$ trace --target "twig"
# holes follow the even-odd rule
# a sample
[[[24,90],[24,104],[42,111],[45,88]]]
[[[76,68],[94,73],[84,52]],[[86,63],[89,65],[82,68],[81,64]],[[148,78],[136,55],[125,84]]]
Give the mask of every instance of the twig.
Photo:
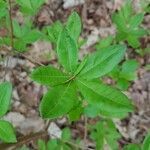
[[[9,57],[10,56],[6,57],[6,62],[5,66],[4,71],[3,81],[6,81],[7,68],[9,63]]]
[[[84,148],[85,150],[86,144],[87,140],[86,142],[87,138],[87,117],[85,115],[84,119],[84,123],[85,121],[84,126],[84,146],[85,144]]]
[[[29,57],[22,53],[19,54],[30,62],[36,65],[42,66],[46,66],[45,65],[39,62],[38,62],[32,58]]]
[[[45,128],[46,132],[47,131],[50,125],[51,121],[49,120],[48,119],[47,124]]]
[[[18,138],[18,142],[15,144],[0,144],[0,149],[7,150],[15,150],[21,146],[25,144],[27,144],[31,141],[34,141],[40,138],[48,136],[48,135],[46,131],[42,132],[40,132],[30,135],[29,135],[22,137]]]
[[[11,50],[12,50],[14,46],[13,37],[13,30],[12,17],[12,12],[11,14],[12,9],[11,0],[8,0],[9,6],[9,12],[10,26],[10,32],[11,46]],[[6,63],[4,73],[4,77],[3,79],[5,82],[6,78],[7,70],[9,62],[9,55],[6,59]]]

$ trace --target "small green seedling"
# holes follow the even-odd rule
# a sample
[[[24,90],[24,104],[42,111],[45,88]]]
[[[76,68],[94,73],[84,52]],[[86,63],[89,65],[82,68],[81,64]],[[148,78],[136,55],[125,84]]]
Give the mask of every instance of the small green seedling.
[[[91,127],[92,131],[91,132],[91,137],[96,143],[96,150],[104,150],[105,145],[107,144],[109,147],[109,149],[116,150],[118,149],[118,142],[116,142],[120,139],[121,135],[118,133],[114,124],[111,120],[107,119],[109,120],[102,120],[95,125]]]
[[[13,26],[14,30],[13,28],[14,34],[14,46],[15,50],[17,50],[19,52],[23,52],[27,50],[27,46],[30,44],[34,44],[33,43],[41,38],[41,34],[40,31],[39,31],[36,29],[32,29],[32,24],[27,25],[29,24],[18,25],[20,24],[15,20],[13,20]]]
[[[125,5],[117,12],[112,15],[112,19],[115,24],[117,27],[117,33],[116,37],[117,41],[127,41],[129,45],[133,47],[134,48],[138,48],[140,45],[139,39],[143,36],[147,34],[147,32],[144,28],[140,27],[140,25],[142,22],[144,18],[144,13],[141,13],[135,14],[132,7],[132,2],[131,0],[127,0],[125,3]]]
[[[117,85],[117,87],[118,87],[122,90],[127,90],[129,86],[131,81],[133,81],[137,79],[137,75],[136,71],[137,71],[139,65],[137,61],[135,60],[129,59],[131,60],[127,60],[122,63],[122,65],[120,65],[114,68],[109,75],[111,77],[116,81]]]
[[[99,81],[98,79],[108,73],[120,62],[124,55],[126,48],[124,45],[113,45],[95,52],[93,54],[86,56],[79,64],[78,55],[78,51],[77,44],[78,40],[81,30],[81,26],[77,26],[75,22],[79,22],[80,18],[77,13],[73,12],[66,23],[58,37],[56,48],[58,61],[60,65],[59,69],[52,66],[44,66],[37,68],[32,72],[31,79],[43,85],[49,86],[48,91],[43,97],[40,106],[40,113],[43,118],[54,119],[66,115],[70,117],[73,116],[74,118],[69,118],[74,120],[76,110],[76,114],[82,113],[82,107],[84,103],[91,105],[97,109],[98,108],[100,114],[113,117],[125,117],[128,113],[133,111],[133,107],[130,100],[123,93],[118,90]],[[73,115],[69,115],[71,112]]]
[[[38,150],[58,150],[56,149],[61,150],[59,149],[66,150],[71,150],[76,147],[72,147],[71,142],[72,144],[71,133],[71,132],[69,128],[64,128],[62,131],[62,133],[61,138],[57,139],[56,138],[49,140],[46,144],[46,142],[42,140],[38,140]],[[77,145],[77,148],[81,146]],[[76,142],[75,140],[74,144]]]

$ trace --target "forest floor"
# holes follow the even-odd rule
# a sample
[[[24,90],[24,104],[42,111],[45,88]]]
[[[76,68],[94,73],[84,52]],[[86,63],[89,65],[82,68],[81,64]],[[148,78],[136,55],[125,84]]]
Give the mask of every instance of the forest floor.
[[[122,4],[123,0],[115,0],[115,2],[108,0],[50,0],[45,4],[44,4],[37,15],[34,19],[34,23],[35,23],[37,27],[42,28],[43,26],[51,24],[57,20],[65,22],[71,11],[76,10],[80,15],[82,19],[83,27],[82,35],[80,36],[88,40],[87,41],[80,51],[80,57],[87,53],[89,53],[94,50],[92,46],[100,39],[106,37],[110,35],[115,34],[116,30],[111,20],[111,16],[113,12],[119,9]],[[20,56],[14,57],[9,56],[9,62],[8,60],[6,79],[10,80],[14,85],[12,105],[11,109],[5,117],[5,119],[13,123],[16,128],[17,132],[20,136],[27,135],[34,132],[38,132],[43,130],[47,125],[46,121],[45,121],[39,117],[38,106],[41,98],[43,94],[46,90],[45,87],[35,83],[33,83],[29,77],[30,72],[35,68],[35,64],[34,64]],[[135,52],[132,49],[127,51],[128,58],[136,59],[139,62],[140,66],[137,71],[138,77],[132,84],[126,93],[132,99],[134,103],[136,108],[134,113],[130,114],[127,118],[121,121],[115,120],[116,125],[118,129],[121,133],[123,137],[120,142],[122,144],[131,143],[129,142],[137,143],[141,142],[146,133],[150,128],[150,72],[145,66],[150,63],[150,57],[147,55],[141,56]],[[52,45],[48,42],[38,41],[31,46],[29,51],[25,53],[28,58],[35,60],[44,64],[55,64],[57,60],[56,61],[55,55],[52,49]],[[49,128],[49,135],[54,134],[59,137],[61,133],[61,129],[67,126],[71,127],[73,137],[79,137],[83,138],[84,134],[84,120],[82,117],[80,121],[68,125],[66,118],[60,118],[50,123]],[[143,27],[150,28],[150,15],[146,15],[143,23]],[[150,38],[146,37],[141,38],[142,47],[149,46],[150,42]],[[13,17],[19,19],[17,20],[22,21],[22,17],[14,7],[13,12]],[[0,68],[0,76],[4,73],[5,61]],[[138,0],[135,0],[135,8],[138,12]],[[89,146],[93,145],[91,141],[87,139]],[[93,124],[94,120],[90,119],[89,118],[88,122]],[[36,149],[36,147],[33,143],[32,146]],[[112,82],[108,79],[108,83]]]

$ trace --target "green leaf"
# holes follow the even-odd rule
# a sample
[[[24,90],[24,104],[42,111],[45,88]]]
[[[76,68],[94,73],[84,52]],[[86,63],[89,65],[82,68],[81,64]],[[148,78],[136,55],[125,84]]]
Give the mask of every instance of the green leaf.
[[[69,121],[72,121],[70,122],[75,121],[79,120],[83,111],[82,103],[81,102],[77,102],[79,103],[74,107],[73,108],[69,113],[68,115],[69,117]]]
[[[71,37],[67,30],[67,29],[64,28],[61,33],[59,37],[59,39],[57,45],[57,52],[60,64],[68,71],[74,72],[74,69],[75,71],[77,66],[78,60],[78,54],[77,47],[75,42]]]
[[[14,35],[18,38],[22,37],[22,32],[21,28],[19,24],[16,20],[13,20],[13,29]]]
[[[127,33],[120,31],[118,31],[116,35],[116,41],[122,41],[126,40],[126,39],[128,35]]]
[[[32,30],[26,34],[23,38],[23,39],[26,44],[28,44],[32,43],[33,45],[33,43],[41,38],[41,34],[38,30],[34,29],[35,30]]]
[[[32,7],[31,4],[31,0],[25,0],[27,1],[21,0],[17,0],[16,2],[21,6],[21,10],[26,13],[33,13]]]
[[[142,22],[144,18],[144,14],[140,13],[141,14],[138,14],[134,16],[133,15],[129,21],[130,28],[134,29],[135,28],[139,26]]]
[[[62,143],[63,144],[59,146],[61,147],[57,150],[62,150],[60,149],[67,150],[71,150],[73,149],[69,147],[71,146],[66,145],[68,144]]]
[[[122,72],[132,72],[136,71],[136,70],[138,67],[138,62],[135,60],[132,59],[125,61],[122,66]]]
[[[105,38],[100,40],[100,42],[96,45],[96,49],[99,50],[103,48],[106,48],[112,44],[113,40],[113,36],[109,36]]]
[[[126,0],[124,5],[122,7],[120,13],[122,13],[126,21],[127,20],[128,20],[132,14],[132,9],[133,11],[132,6],[132,1],[130,0]]]
[[[24,52],[28,50],[26,46],[27,46],[27,45],[24,40],[20,39],[15,39],[14,42],[14,47],[16,51],[20,52]]]
[[[4,82],[0,84],[0,117],[1,117],[8,111],[10,103],[12,91],[12,87],[11,83],[8,82]]]
[[[80,16],[75,12],[73,12],[69,17],[67,22],[66,27],[68,30],[70,35],[75,41],[78,40],[79,36],[81,32],[81,23]]]
[[[148,134],[145,138],[143,142],[142,150],[150,150],[150,133],[148,133]]]
[[[109,86],[106,85],[102,83],[100,83],[93,81],[89,81],[78,79],[77,81],[78,87],[84,97],[88,102],[90,104],[96,105],[96,107],[99,107],[99,110],[102,115],[117,117],[125,117],[128,113],[133,111],[133,107],[130,100],[122,93],[118,90]]]
[[[69,77],[70,76],[66,75],[57,69],[49,65],[50,66],[42,66],[37,68],[33,71],[31,75],[31,79],[41,84],[46,85],[50,85],[52,86],[60,84],[66,81]]]
[[[2,120],[0,120],[0,139],[7,143],[13,143],[17,142],[14,130],[12,126],[9,122]]]
[[[61,135],[62,140],[67,141],[69,141],[71,138],[71,132],[69,128],[64,128],[62,132],[62,137]]]
[[[38,142],[38,150],[46,150],[46,144],[43,140],[39,139]]]
[[[0,3],[0,19],[6,16],[7,12],[7,8],[6,10],[7,6],[7,3],[5,1],[1,0]]]
[[[47,150],[59,150],[58,147],[58,143],[56,139],[52,139],[48,141],[47,146]]]
[[[96,106],[98,105],[94,105],[90,104],[88,106],[84,108],[84,114],[88,117],[93,118],[98,116],[100,112],[99,109],[100,108]]]
[[[103,127],[103,124],[99,122],[93,127],[93,132],[91,132],[91,137],[96,143],[96,150],[103,150],[104,140],[104,134],[105,134],[103,129],[102,131]]]
[[[63,85],[55,87],[49,91],[43,96],[42,101],[40,105],[40,113],[43,118],[47,118],[52,119],[62,116],[68,113],[73,107],[77,98],[75,87],[74,88],[73,83],[70,83],[66,85]]]
[[[121,77],[119,78],[123,78],[127,80],[131,81],[135,79],[136,79],[136,70],[137,70],[139,65],[137,61],[135,60],[128,60],[124,62],[122,66],[122,69],[119,76]]]
[[[49,40],[54,43],[57,44],[58,39],[61,32],[63,28],[63,26],[61,22],[60,21],[56,21],[55,23],[48,27],[47,26],[48,36]]]
[[[119,78],[117,81],[117,87],[122,90],[124,91],[127,90],[130,84],[130,82],[129,81],[125,79]]]
[[[141,150],[139,146],[135,144],[130,144],[126,146],[122,149],[125,150]],[[147,148],[147,150],[148,150],[148,149]]]
[[[121,138],[121,135],[118,133],[116,128],[115,125],[112,120],[109,120],[105,121],[103,125],[104,125],[105,133],[105,138],[108,144],[111,148],[112,149],[117,150],[118,148],[118,139]]]
[[[77,76],[82,70],[85,66],[87,62],[88,58],[88,56],[87,56],[85,57],[84,57],[83,61],[80,63],[77,69],[74,74],[74,76]]]
[[[21,6],[21,10],[22,12],[27,14],[30,15],[35,15],[35,14],[39,9],[44,2],[46,0],[17,0],[16,2]]]
[[[126,48],[124,45],[113,45],[115,46],[111,46],[105,49],[100,50],[102,51],[97,51],[89,56],[85,67],[82,70],[79,75],[81,77],[85,79],[89,80],[100,77],[108,73],[120,62],[124,55]]]
[[[120,12],[118,13],[114,13],[112,16],[112,20],[116,25],[118,30],[122,32],[126,32],[127,29],[125,19],[122,13]]]
[[[32,8],[36,9],[37,11],[45,1],[46,0],[31,0],[31,2]]]
[[[134,48],[138,48],[140,45],[140,43],[137,37],[135,36],[129,35],[127,38],[127,40],[130,46],[132,46]]]
[[[96,140],[96,150],[103,150],[104,148],[105,142],[109,145],[110,149],[114,150],[118,150],[118,142],[117,142],[120,137],[120,135],[117,131],[114,124],[111,120],[103,120],[99,122],[93,127],[92,135],[91,133],[91,137],[95,142]]]
[[[129,38],[131,36],[138,38],[139,38],[147,34],[148,33],[147,30],[146,30],[142,28],[135,28],[134,30],[129,30],[128,33]]]

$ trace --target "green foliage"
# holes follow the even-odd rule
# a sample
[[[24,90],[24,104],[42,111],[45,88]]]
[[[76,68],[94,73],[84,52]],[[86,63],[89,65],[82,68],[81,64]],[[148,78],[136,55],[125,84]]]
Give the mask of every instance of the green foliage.
[[[38,149],[41,150],[46,150],[46,143],[42,140],[38,140]]]
[[[11,143],[17,142],[14,130],[12,126],[9,122],[2,120],[0,120],[0,139],[4,141],[4,142]]]
[[[143,10],[144,11],[147,13],[150,13],[150,7],[149,0],[142,0],[144,1],[140,1],[141,7]]]
[[[140,150],[140,149],[139,145],[135,144],[131,144],[126,146],[125,146],[123,150]]]
[[[6,16],[7,12],[7,3],[3,0],[1,0],[0,3],[0,19],[1,19]]]
[[[66,70],[67,71],[74,72],[75,69],[76,71],[77,63],[78,59],[77,46],[75,42],[71,37],[71,36],[68,31],[68,30],[64,28],[60,34],[57,45],[57,50],[58,58],[60,63]]]
[[[103,48],[105,48],[109,47],[112,43],[114,39],[114,37],[113,36],[109,36],[105,38],[100,40],[96,45],[96,49],[99,50]]]
[[[11,95],[12,91],[12,85],[10,83],[6,82],[2,83],[0,85],[0,105],[1,103],[0,108],[0,117],[4,116],[8,109],[10,104]],[[5,142],[8,143],[12,143],[16,142],[16,139],[13,127],[12,126],[9,122],[2,120],[0,120],[0,139]]]
[[[69,111],[68,116],[70,121],[73,122],[71,121],[75,121],[79,120],[82,114],[84,109],[81,102],[80,101]]]
[[[125,53],[126,47],[123,45],[114,45],[97,51],[89,56],[85,66],[80,73],[79,77],[89,80],[94,79],[102,76],[106,74],[112,70],[121,60],[123,57]]]
[[[43,3],[44,5],[45,0],[17,0],[16,3],[17,1],[17,5],[18,3],[20,7],[22,12],[23,13],[31,16],[36,14],[39,10],[39,8],[40,8]]]
[[[51,42],[55,45],[59,46],[58,41],[59,37],[60,37],[60,33],[63,35],[61,36],[66,36],[67,34],[69,35],[68,40],[71,40],[71,39],[74,40],[73,44],[73,46],[75,42],[76,46],[80,47],[84,42],[84,40],[78,42],[78,39],[81,32],[81,21],[79,15],[75,12],[73,12],[69,17],[66,24],[64,25],[59,21],[57,21],[50,26],[49,25],[46,29],[48,34],[48,37],[47,37],[50,41]],[[60,41],[60,42],[64,42],[65,40],[67,40],[66,37],[64,40],[64,41]],[[62,32],[60,31],[64,30],[66,31]],[[67,29],[62,29],[65,27]],[[59,38],[61,39],[62,40],[63,38]]]
[[[150,150],[150,133],[148,133],[145,137],[145,138],[142,144],[130,144],[125,146],[123,150]]]
[[[67,80],[68,80],[70,76],[62,72],[56,68],[53,67],[49,65],[50,66],[39,67],[32,72],[31,77],[33,80],[43,85],[49,85],[53,86],[58,85],[61,83],[63,83]]]
[[[5,83],[1,83],[0,86],[0,117],[4,116],[5,114],[8,110],[10,105],[10,101],[12,92],[12,85],[8,82],[3,82]]]
[[[75,12],[74,12],[69,16],[68,20],[66,24],[66,28],[68,29],[69,33],[69,34],[75,41],[78,40],[79,36],[81,32],[81,21],[79,15]]]
[[[148,133],[144,140],[142,147],[142,150],[150,150],[150,133]]]
[[[127,41],[129,45],[134,48],[138,48],[136,51],[143,56],[143,52],[141,51],[139,39],[147,33],[147,32],[144,28],[140,27],[144,17],[144,13],[136,14],[132,8],[131,1],[127,0],[125,4],[119,12],[113,14],[112,18],[118,29],[116,39],[112,36],[103,39],[95,46],[96,51],[86,56],[80,61],[78,57],[78,49],[85,43],[85,39],[80,39],[81,30],[82,26],[80,16],[74,11],[69,17],[65,24],[63,24],[59,21],[57,21],[51,25],[43,29],[42,32],[35,28],[34,23],[30,22],[38,12],[46,0],[17,0],[13,3],[17,5],[25,17],[24,19],[24,23],[20,24],[17,20],[12,20],[13,35],[13,39],[9,37],[11,22],[8,10],[8,4],[5,0],[0,0],[0,19],[1,27],[7,28],[9,34],[4,37],[0,37],[0,44],[11,46],[14,51],[23,52],[28,51],[28,46],[38,40],[48,40],[53,44],[55,52],[56,52],[59,65],[56,67],[51,66],[51,65],[35,68],[31,75],[32,80],[46,86],[48,90],[44,95],[41,101],[39,110],[42,117],[48,119],[53,119],[67,115],[70,122],[80,119],[82,113],[88,117],[96,117],[98,116],[107,118],[107,120],[102,120],[92,127],[91,137],[96,143],[96,150],[104,150],[105,144],[109,145],[109,148],[113,150],[118,150],[118,140],[120,136],[116,129],[114,124],[111,120],[111,118],[122,118],[128,115],[128,113],[133,111],[133,107],[131,102],[126,95],[116,88],[104,84],[100,78],[108,75],[117,81],[117,87],[124,90],[128,88],[129,82],[136,79],[136,70],[139,64],[134,60],[128,60],[122,63],[122,65],[117,66],[123,59],[126,50],[126,46],[122,44],[115,44],[121,41]],[[53,139],[47,142],[47,143],[42,140],[38,140],[38,150],[58,150],[62,149],[67,150],[72,150],[76,145],[72,144],[70,129],[65,128],[60,139]],[[9,108],[12,90],[12,84],[5,82],[0,85],[0,117],[3,117]],[[0,139],[5,142],[10,143],[16,142],[15,132],[12,126],[9,122],[0,119]],[[148,134],[143,143],[142,150],[150,150],[150,135]],[[133,144],[125,147],[124,150],[139,150],[140,146]],[[143,4],[143,7],[148,13],[149,5]],[[11,43],[12,39],[14,43],[13,47]],[[28,149],[25,145],[22,149]],[[73,141],[80,146],[79,142]],[[146,52],[146,48],[142,51]]]
[[[71,143],[72,142],[71,137],[71,133],[69,128],[64,128],[62,132],[61,138],[59,139],[53,139],[49,140],[46,144],[43,140],[39,140],[38,143],[38,150],[72,150],[72,146],[68,143]]]
[[[150,54],[150,47],[145,47],[147,48],[142,48],[136,49],[136,51],[139,55],[143,57]]]
[[[117,82],[117,87],[118,87],[123,90],[125,90],[129,87],[130,83],[130,81],[134,81],[137,77],[136,71],[139,65],[137,61],[135,60],[129,59],[131,60],[128,60],[124,61],[122,65],[118,66],[115,68],[113,70],[109,75]]]
[[[74,105],[77,100],[76,90],[73,84],[70,83],[66,85],[61,85],[54,88],[47,92],[44,96],[40,105],[40,112],[42,117],[45,118],[49,118],[51,119],[56,118],[63,115],[67,114],[74,106]]]
[[[125,95],[116,89],[113,88],[102,83],[95,82],[93,81],[79,80],[78,83],[78,87],[81,92],[85,98],[88,102],[88,104],[90,104],[93,106],[95,106],[95,109],[98,109],[100,114],[113,117],[122,117],[126,116],[128,112],[132,112],[133,107],[132,107],[131,103]]]
[[[124,5],[121,9],[121,10],[116,13],[113,14],[112,19],[115,24],[116,24],[118,31],[117,29],[117,34],[116,39],[119,41],[127,41],[129,45],[133,47],[134,48],[136,48],[140,46],[140,42],[139,41],[140,37],[145,36],[143,35],[147,34],[147,31],[141,27],[140,26],[141,22],[142,23],[144,16],[144,14],[143,13],[135,14],[133,11],[132,5],[132,1],[131,0],[127,0]]]
[[[60,21],[56,21],[55,23],[50,26],[47,27],[48,37],[49,40],[56,45],[58,40],[59,35],[61,32],[63,28],[63,27],[62,23]]]
[[[55,68],[48,66],[38,68],[33,71],[31,77],[33,80],[45,85],[52,87],[48,91],[43,97],[40,106],[40,113],[43,118],[49,118],[51,119],[68,114],[72,121],[79,117],[83,111],[82,104],[84,98],[88,104],[91,105],[97,109],[99,113],[106,116],[117,117],[122,117],[126,116],[128,112],[131,112],[133,108],[131,103],[129,99],[122,93],[118,90],[99,82],[98,80],[93,81],[93,80],[105,75],[109,72],[120,62],[124,55],[126,48],[124,45],[117,45],[109,46],[100,50],[98,50],[92,54],[88,56],[86,56],[80,64],[78,60],[77,45],[76,39],[80,32],[76,35],[71,34],[75,29],[74,24],[72,17],[78,18],[76,13],[73,12],[69,18],[67,23],[73,22],[69,27],[64,27],[59,35],[57,43],[57,52],[59,63],[63,66],[65,70],[65,74],[61,71],[60,71]],[[78,96],[78,93],[84,97]],[[75,111],[78,113],[75,116]],[[78,28],[77,31],[81,31]]]
[[[13,29],[15,38],[14,39],[14,46],[15,50],[20,51],[18,52],[23,52],[27,50],[27,46],[28,44],[32,44],[33,43],[41,38],[41,33],[36,29],[32,29],[32,26],[27,24],[19,25],[19,23],[15,20],[13,20]]]
[[[91,137],[96,143],[96,150],[103,150],[105,145],[105,144],[109,145],[110,149],[114,150],[118,150],[118,145],[117,140],[121,137],[119,133],[117,131],[114,124],[111,120],[103,120],[99,122],[96,125],[92,126],[92,130]]]

